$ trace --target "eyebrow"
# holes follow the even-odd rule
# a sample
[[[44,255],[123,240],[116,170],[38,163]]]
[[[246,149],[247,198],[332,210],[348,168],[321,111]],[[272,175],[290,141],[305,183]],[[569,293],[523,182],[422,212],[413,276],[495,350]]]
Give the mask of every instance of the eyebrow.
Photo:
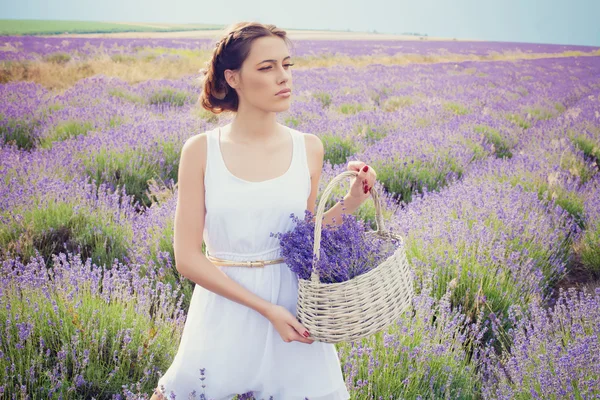
[[[264,60],[258,63],[257,65],[259,65],[265,62],[277,62],[277,60],[273,59],[266,59],[268,60]],[[291,56],[287,56],[282,60],[285,60],[289,58],[291,58]]]

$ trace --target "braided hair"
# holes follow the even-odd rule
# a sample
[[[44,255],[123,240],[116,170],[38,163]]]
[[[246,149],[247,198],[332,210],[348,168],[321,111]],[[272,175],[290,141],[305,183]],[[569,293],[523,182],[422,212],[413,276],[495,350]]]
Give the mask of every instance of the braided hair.
[[[216,43],[211,59],[206,62],[206,67],[201,70],[203,86],[199,101],[203,108],[216,114],[226,111],[237,112],[239,101],[237,93],[225,80],[224,73],[225,69],[238,70],[250,52],[251,42],[255,39],[266,36],[280,36],[289,46],[290,42],[285,31],[271,24],[263,24],[256,22],[239,22],[232,25],[226,30],[226,34]]]

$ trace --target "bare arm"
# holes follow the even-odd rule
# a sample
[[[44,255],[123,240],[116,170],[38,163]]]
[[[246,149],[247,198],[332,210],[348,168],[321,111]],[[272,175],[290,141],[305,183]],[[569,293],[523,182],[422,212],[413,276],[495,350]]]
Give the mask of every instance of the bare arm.
[[[205,221],[205,198],[204,175],[207,146],[207,138],[205,133],[189,138],[182,147],[178,176],[178,196],[174,224],[174,248],[176,268],[180,274],[208,290],[253,309],[266,317],[273,303],[267,301],[246,289],[230,278],[207,258],[202,252],[203,233]]]
[[[320,178],[322,173],[324,158],[324,148],[322,142],[318,136],[306,133],[307,153],[309,167],[311,174],[311,193],[307,202],[307,208],[313,215],[316,211],[316,201]],[[324,218],[323,225],[338,226],[342,224],[342,214],[353,214],[363,201],[351,196],[348,192],[343,198],[344,204],[339,201],[332,207],[323,214]],[[311,220],[314,222],[316,216]],[[335,217],[335,223],[332,221]]]

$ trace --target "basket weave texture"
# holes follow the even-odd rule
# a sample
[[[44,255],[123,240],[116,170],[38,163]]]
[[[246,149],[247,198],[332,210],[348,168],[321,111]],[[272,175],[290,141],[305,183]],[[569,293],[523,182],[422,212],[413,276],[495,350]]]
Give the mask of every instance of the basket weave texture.
[[[371,195],[375,204],[377,230],[365,232],[365,240],[383,239],[389,246],[397,246],[392,255],[372,269],[347,281],[336,283],[321,283],[316,265],[320,255],[320,248],[322,221],[325,205],[335,185],[347,177],[359,175],[354,171],[344,171],[330,181],[322,195],[316,212],[311,279],[298,279],[297,319],[309,330],[311,339],[327,343],[349,342],[366,337],[383,330],[397,319],[410,305],[414,294],[412,272],[409,267],[402,236],[385,230],[378,193],[373,185]]]

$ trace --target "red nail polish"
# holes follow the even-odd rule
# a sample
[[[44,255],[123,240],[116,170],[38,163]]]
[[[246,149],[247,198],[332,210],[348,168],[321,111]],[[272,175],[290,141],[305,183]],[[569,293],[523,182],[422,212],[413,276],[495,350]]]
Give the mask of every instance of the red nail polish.
[[[365,195],[368,191],[368,190],[365,186],[364,191]]]
[[[304,333],[305,338],[306,337],[310,336],[309,335],[309,334],[306,330]]]
[[[365,165],[363,168],[363,172],[367,172],[369,167],[367,166],[369,165]]]

